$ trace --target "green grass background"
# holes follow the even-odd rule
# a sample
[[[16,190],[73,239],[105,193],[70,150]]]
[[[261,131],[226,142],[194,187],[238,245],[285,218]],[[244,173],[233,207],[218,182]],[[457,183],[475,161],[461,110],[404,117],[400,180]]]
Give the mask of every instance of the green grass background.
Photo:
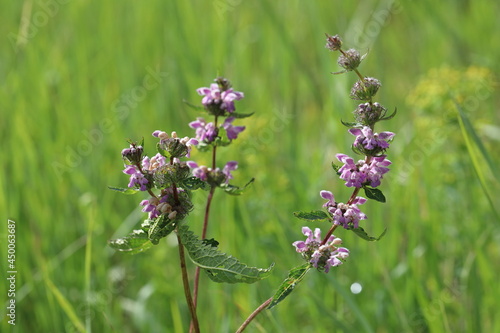
[[[382,187],[388,203],[369,202],[362,207],[370,219],[363,225],[375,236],[389,228],[381,242],[366,243],[352,233],[336,232],[352,252],[348,262],[326,274],[311,272],[297,290],[275,309],[260,314],[247,332],[499,332],[500,254],[499,220],[485,194],[498,206],[497,170],[489,170],[482,154],[471,155],[465,144],[470,131],[461,131],[458,122],[431,122],[425,130],[414,126],[422,113],[405,99],[428,70],[446,65],[459,71],[474,64],[499,73],[499,5],[493,1],[252,1],[248,0],[194,1],[156,1],[29,0],[1,2],[0,42],[1,186],[1,277],[7,273],[7,218],[16,220],[17,309],[15,326],[9,325],[5,316],[7,291],[4,277],[0,294],[1,332],[187,332],[189,319],[182,292],[176,246],[168,239],[144,254],[132,256],[116,253],[105,245],[108,239],[125,235],[144,218],[138,207],[141,196],[123,196],[107,189],[107,185],[126,186],[120,153],[127,140],[145,138],[146,151],[153,152],[155,141],[149,134],[157,129],[192,136],[188,123],[200,115],[183,104],[182,99],[200,103],[196,88],[209,85],[218,74],[227,77],[246,97],[236,105],[240,112],[255,112],[255,116],[237,122],[248,127],[239,140],[220,154],[220,162],[235,159],[241,162],[234,182],[241,184],[256,176],[255,185],[240,198],[216,193],[208,235],[220,241],[220,248],[251,265],[263,267],[276,262],[273,276],[254,285],[219,285],[202,276],[199,315],[202,332],[233,332],[259,303],[270,297],[289,269],[302,263],[290,243],[303,237],[300,231],[303,223],[292,216],[293,211],[319,209],[323,202],[317,193],[330,189],[341,202],[351,195],[329,166],[337,152],[349,153],[352,139],[339,120],[349,120],[356,104],[347,97],[354,75],[333,76],[328,73],[339,70],[335,55],[324,48],[324,32],[341,34],[346,44],[370,52],[360,69],[363,74],[379,78],[384,84],[376,99],[391,109],[398,107],[398,117],[376,126],[398,133],[389,154],[394,165]],[[470,93],[477,103],[464,109],[493,163],[498,163],[498,136],[486,135],[475,126],[479,117],[499,126],[499,100],[495,89],[485,94]],[[200,231],[205,193],[195,193],[198,206],[188,219],[193,231]],[[140,90],[151,70],[163,73],[156,88]],[[360,294],[352,294],[349,287],[356,281],[364,287]],[[209,156],[194,151],[192,158],[206,162]],[[439,120],[442,110],[437,108],[426,111]],[[486,175],[483,189],[477,175]],[[125,108],[127,95],[133,98]]]

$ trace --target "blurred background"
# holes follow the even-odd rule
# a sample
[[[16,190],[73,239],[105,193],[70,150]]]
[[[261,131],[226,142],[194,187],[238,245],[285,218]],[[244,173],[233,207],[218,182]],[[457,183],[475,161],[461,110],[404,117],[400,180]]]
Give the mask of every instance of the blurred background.
[[[198,315],[203,332],[233,332],[258,305],[271,296],[290,268],[303,264],[291,243],[302,238],[303,221],[294,218],[293,211],[321,209],[320,190],[332,190],[337,200],[345,202],[351,194],[330,168],[336,153],[349,153],[353,138],[339,120],[349,121],[357,104],[348,97],[354,74],[330,75],[340,69],[336,62],[337,54],[325,49],[325,33],[342,35],[345,47],[369,53],[359,69],[363,75],[377,77],[383,84],[376,100],[399,114],[393,119],[377,124],[377,130],[398,133],[388,153],[393,164],[381,187],[388,200],[386,204],[370,201],[362,207],[369,219],[362,226],[375,237],[387,229],[387,234],[378,242],[366,242],[346,230],[335,233],[352,252],[347,263],[325,274],[312,271],[292,295],[275,308],[261,313],[247,330],[253,332],[500,332],[498,279],[500,254],[498,196],[500,123],[498,95],[500,4],[489,0],[462,1],[270,1],[228,0],[206,1],[158,1],[26,0],[1,2],[0,97],[2,160],[0,203],[1,221],[1,332],[188,332],[189,317],[183,294],[176,245],[169,237],[144,254],[131,256],[111,250],[106,242],[136,229],[144,217],[138,205],[143,195],[125,196],[107,189],[107,185],[125,187],[128,183],[120,153],[129,140],[145,139],[146,152],[153,152],[156,139],[150,135],[154,130],[177,131],[180,136],[194,136],[187,124],[200,115],[182,102],[202,103],[195,89],[209,85],[218,74],[230,79],[235,89],[246,94],[236,105],[239,112],[255,112],[254,116],[234,123],[248,127],[234,144],[220,151],[220,161],[239,160],[234,183],[242,185],[255,176],[254,186],[239,198],[216,193],[208,235],[220,241],[220,249],[253,266],[265,267],[276,262],[272,276],[254,285],[217,285],[202,275]],[[16,222],[16,326],[8,325],[7,242],[8,218]],[[200,234],[205,193],[195,193],[196,207],[188,219],[192,230]],[[204,163],[209,155],[194,151],[191,158]],[[309,227],[328,228],[318,223]]]

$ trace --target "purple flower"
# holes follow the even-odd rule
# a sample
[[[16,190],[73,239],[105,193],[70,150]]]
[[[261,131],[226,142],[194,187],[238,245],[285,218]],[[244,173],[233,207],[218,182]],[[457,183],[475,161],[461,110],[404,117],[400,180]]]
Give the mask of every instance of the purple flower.
[[[208,143],[213,142],[217,136],[218,132],[213,122],[207,123],[206,122],[204,118],[199,117],[196,121],[190,122],[189,125],[192,128],[196,130],[196,139],[199,141],[204,141]]]
[[[236,161],[228,161],[224,167],[222,172],[225,174],[226,178],[225,182],[226,184],[230,181],[229,180],[234,178],[230,171],[232,171],[236,170],[238,166],[238,162]]]
[[[338,170],[340,174],[340,178],[347,182],[344,184],[348,187],[355,187],[360,188],[366,185],[373,187],[379,186],[384,174],[388,172],[389,168],[386,167],[392,163],[392,162],[386,159],[386,155],[371,157],[368,163],[364,160],[360,160],[355,164],[353,159],[344,154],[337,154],[336,156],[338,160],[345,164]]]
[[[227,162],[222,171],[218,167],[214,170],[205,166],[199,166],[196,162],[192,161],[187,161],[186,163],[189,168],[193,169],[193,176],[198,178],[203,181],[207,181],[211,185],[219,186],[223,183],[228,183],[230,179],[233,179],[232,171],[236,170],[238,163],[235,161],[231,161]]]
[[[135,165],[127,165],[123,171],[123,173],[130,175],[130,180],[128,186],[128,187],[132,187],[139,186],[140,191],[146,191],[147,189],[147,185],[149,182],[139,170]]]
[[[372,187],[376,187],[380,185],[384,174],[391,170],[387,166],[393,163],[386,159],[386,155],[381,156],[373,157],[369,164],[365,164],[365,165],[361,167],[362,171],[367,175],[367,184]]]
[[[233,126],[232,123],[234,121],[235,117],[227,117],[222,126],[226,131],[228,139],[232,140],[237,138],[238,134],[244,130],[246,126]]]
[[[241,100],[245,95],[241,92],[234,91],[232,88],[222,91],[217,83],[212,83],[209,88],[204,87],[197,89],[198,95],[204,96],[202,100],[202,105],[209,106],[213,104],[220,105],[220,109],[231,113],[235,111],[234,100]]]
[[[169,206],[166,202],[168,198],[168,195],[164,195],[159,199],[155,197],[151,197],[150,199],[141,201],[140,205],[145,207],[141,210],[144,212],[148,212],[149,214],[149,219],[154,219],[162,214],[162,210],[157,208],[167,205]]]
[[[331,214],[333,223],[337,225],[340,225],[347,229],[352,228],[359,228],[359,221],[367,219],[366,215],[359,210],[358,205],[364,204],[366,201],[366,199],[362,197],[356,197],[351,204],[339,203],[335,202],[334,198],[332,193],[328,191],[321,191],[320,194],[322,198],[328,200],[323,206],[327,209],[330,214]]]
[[[159,153],[157,153],[157,154],[150,159],[150,158],[146,156],[142,161],[142,166],[143,170],[146,170],[150,172],[148,173],[153,173],[155,172],[167,164],[167,160],[165,156],[164,156]]]
[[[349,254],[348,248],[338,247],[342,243],[341,239],[331,235],[326,242],[322,246],[321,231],[319,228],[315,228],[314,235],[311,229],[307,227],[302,227],[302,233],[307,237],[305,241],[297,241],[292,244],[296,249],[297,252],[302,254],[302,256],[316,268],[321,271],[328,273],[331,267],[334,267],[342,264]]]
[[[340,172],[340,178],[346,181],[345,185],[348,187],[355,187],[360,188],[365,181],[367,177],[365,173],[361,172],[358,165],[354,163],[353,159],[347,155],[343,154],[337,154],[336,156],[338,160],[345,164],[337,171]]]
[[[363,148],[367,150],[383,150],[389,148],[389,142],[395,135],[394,133],[390,132],[373,133],[372,129],[368,126],[364,126],[362,129],[356,128],[352,128],[348,130],[351,134],[356,136],[353,146]]]
[[[193,176],[198,178],[203,181],[205,181],[207,180],[208,172],[211,170],[205,166],[197,166],[199,165],[195,162],[193,161],[187,161],[186,163],[189,168],[193,169]]]

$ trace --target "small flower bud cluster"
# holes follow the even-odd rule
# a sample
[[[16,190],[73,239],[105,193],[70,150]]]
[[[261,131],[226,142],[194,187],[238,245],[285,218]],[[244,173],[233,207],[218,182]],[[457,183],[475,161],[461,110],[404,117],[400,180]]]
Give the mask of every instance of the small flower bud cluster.
[[[312,229],[303,226],[302,233],[308,238],[304,241],[297,241],[293,243],[293,245],[298,253],[301,253],[305,260],[309,262],[320,271],[329,272],[330,267],[340,266],[349,255],[349,249],[339,246],[342,244],[342,240],[332,235],[328,238],[325,244],[322,244],[321,233],[320,229],[316,228],[313,235]]]

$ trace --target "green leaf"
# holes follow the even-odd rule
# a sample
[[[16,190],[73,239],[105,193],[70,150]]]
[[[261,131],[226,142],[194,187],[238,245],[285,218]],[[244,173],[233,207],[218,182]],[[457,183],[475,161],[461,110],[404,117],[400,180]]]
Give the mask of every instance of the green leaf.
[[[168,151],[162,148],[161,149],[160,143],[157,143],[156,147],[158,152],[159,153],[163,156],[167,158],[168,159],[170,159],[171,155]]]
[[[135,254],[143,252],[154,246],[148,238],[148,234],[143,230],[135,230],[127,236],[115,240],[111,240],[108,242],[109,246],[120,252],[125,252],[129,254]]]
[[[190,107],[196,110],[200,111],[204,111],[206,109],[202,106],[201,106],[193,104],[186,100],[183,100],[184,103]]]
[[[332,167],[337,174],[339,174],[339,169],[342,167],[338,165],[333,162],[332,163]]]
[[[331,217],[326,213],[324,211],[318,210],[317,211],[313,211],[309,212],[301,211],[293,212],[294,216],[300,219],[311,221],[316,221],[320,222],[327,221],[331,221]]]
[[[312,267],[310,263],[303,264],[305,265],[294,268],[290,271],[288,276],[282,283],[273,297],[273,298],[267,309],[270,309],[286,298],[290,293],[294,290],[298,283],[300,283]]]
[[[133,188],[123,188],[108,186],[109,189],[119,192],[123,194],[130,195],[134,194],[140,191],[139,189]]]
[[[201,142],[199,142],[199,143],[196,147],[199,151],[204,152],[210,151],[212,147],[212,144],[209,144],[203,141]]]
[[[219,283],[253,283],[267,277],[274,265],[273,263],[268,269],[249,267],[233,257],[219,251],[210,245],[205,244],[200,240],[190,231],[186,225],[178,227],[178,234],[192,261],[206,272],[210,279]]]
[[[345,122],[342,120],[341,119],[341,123],[345,126],[349,128],[357,127],[362,126],[360,123],[356,122]]]
[[[239,119],[246,118],[251,116],[256,112],[248,113],[241,113],[233,112],[229,115],[232,117],[238,118]]]
[[[167,215],[161,215],[160,217],[156,218],[150,226],[148,230],[148,236],[150,240],[154,245],[158,244],[160,239],[165,237],[171,233],[176,227],[176,223],[168,218]]]
[[[254,182],[255,178],[252,178],[249,182],[242,187],[234,186],[236,185],[226,184],[221,184],[220,187],[227,193],[231,195],[241,195],[247,188],[250,185]]]
[[[390,115],[389,116],[380,118],[380,120],[389,120],[393,118],[397,113],[397,108],[395,108],[394,112]]]
[[[208,190],[210,189],[210,185],[196,177],[189,177],[182,181],[182,186],[180,187],[190,190],[195,190],[199,189]]]
[[[458,111],[458,119],[462,135],[468,151],[469,156],[483,191],[491,207],[497,218],[500,216],[499,212],[498,212],[493,198],[495,198],[495,194],[491,193],[492,188],[488,183],[488,174],[497,179],[499,179],[497,168],[480,137],[476,131],[462,108],[454,98],[454,102]]]
[[[231,144],[232,140],[226,140],[220,137],[218,137],[213,141],[216,146],[223,147],[227,146]]]
[[[377,241],[379,240],[386,234],[387,230],[388,229],[384,229],[383,233],[377,238],[377,237],[370,236],[365,232],[363,228],[359,227],[357,228],[350,229],[348,230],[352,230],[356,235],[365,240],[370,241]]]
[[[365,186],[364,188],[365,194],[368,198],[384,203],[386,202],[386,199],[382,192],[378,189],[367,187]]]

